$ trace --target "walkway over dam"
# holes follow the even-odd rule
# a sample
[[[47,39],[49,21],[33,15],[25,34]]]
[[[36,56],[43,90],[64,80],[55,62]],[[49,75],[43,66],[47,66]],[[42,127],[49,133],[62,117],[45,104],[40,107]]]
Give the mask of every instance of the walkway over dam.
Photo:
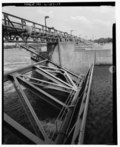
[[[89,103],[89,99],[92,80],[94,69],[94,65],[105,64],[112,64],[112,55],[111,51],[107,50],[102,51],[92,50],[94,43],[61,31],[24,19],[7,13],[3,13],[2,27],[3,31],[3,49],[6,42],[7,43],[17,43],[17,46],[31,53],[30,59],[32,60],[32,64],[28,66],[6,73],[4,73],[4,118],[3,122],[4,126],[3,130],[8,131],[6,134],[10,134],[11,131],[13,135],[4,135],[3,143],[6,144],[15,137],[12,143],[18,142],[22,144],[84,144],[84,136],[86,123],[87,111]],[[20,122],[20,117],[22,120],[23,116],[21,114],[17,117],[17,112],[14,111],[14,108],[20,104],[20,109],[24,114],[25,122]],[[6,88],[9,84],[13,88],[12,92],[6,93]],[[13,97],[13,102],[9,103],[5,99],[9,99],[9,98]],[[32,100],[37,101],[32,104]],[[8,109],[13,108],[13,112]]]

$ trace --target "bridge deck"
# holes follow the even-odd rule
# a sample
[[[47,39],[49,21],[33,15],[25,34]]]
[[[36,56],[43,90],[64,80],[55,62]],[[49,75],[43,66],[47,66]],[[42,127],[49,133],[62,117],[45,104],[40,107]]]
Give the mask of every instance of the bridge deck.
[[[55,43],[59,41],[63,42],[72,41],[76,43],[77,45],[82,42],[87,46],[85,47],[90,46],[91,48],[93,42],[87,41],[79,37],[73,35],[66,32],[61,31],[56,29],[53,27],[51,28],[38,23],[36,23],[32,21],[16,16],[3,12],[2,27],[3,25],[3,40],[6,42],[22,42],[20,41],[26,42],[30,42],[30,41],[38,43],[48,42]]]

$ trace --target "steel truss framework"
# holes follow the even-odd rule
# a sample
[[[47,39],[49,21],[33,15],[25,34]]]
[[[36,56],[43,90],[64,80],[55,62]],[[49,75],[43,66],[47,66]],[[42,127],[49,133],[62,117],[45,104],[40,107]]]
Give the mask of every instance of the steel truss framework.
[[[3,13],[3,21],[4,39],[7,41],[19,41],[21,37],[23,39],[21,40],[28,41],[31,37],[32,41],[50,42],[58,42],[58,39],[62,41],[62,40],[67,41],[79,40],[81,39],[76,36],[71,35],[65,32],[59,31],[54,28],[50,28],[40,24],[24,19],[7,13]],[[27,33],[26,27],[27,27],[31,28],[28,26],[32,26],[31,29],[32,29],[30,33],[28,31]]]
[[[84,47],[92,47],[92,42],[86,40],[81,38],[67,33],[68,32],[63,32],[58,30],[53,27],[52,28],[45,26],[41,24],[36,23],[32,21],[21,18],[17,16],[16,16],[3,12],[3,17],[2,21],[3,33],[4,42],[16,42],[18,43],[23,41],[29,43],[39,43],[37,42],[46,43],[53,43],[73,41],[76,43],[76,47],[79,47],[79,43],[84,43]],[[81,47],[81,44],[80,45]]]
[[[20,47],[32,53],[32,60],[36,61],[37,63],[11,72],[4,75],[4,83],[10,81],[13,83],[15,90],[19,97],[19,99],[27,115],[29,121],[34,131],[34,133],[24,127],[18,122],[17,122],[6,113],[4,113],[4,126],[13,131],[18,137],[24,139],[25,143],[36,144],[83,144],[85,125],[88,105],[91,83],[94,66],[93,64],[86,75],[79,75],[79,76],[72,72],[67,69],[63,68],[52,61],[50,56],[45,56],[35,51],[37,50],[34,46],[27,44],[30,38],[35,42],[45,42],[54,44],[53,49],[58,44],[60,40],[69,41],[74,39],[77,41],[81,39],[70,35],[44,26],[9,14],[3,13],[4,18],[3,21],[3,41],[13,41],[17,40],[17,42],[22,41],[26,44],[19,44]],[[25,94],[25,89],[27,89],[36,96],[47,104],[51,106],[55,109],[59,111],[58,115],[56,117],[54,124],[55,130],[48,133],[44,128],[33,107],[29,100],[29,96]],[[32,34],[28,34],[24,28],[27,22],[32,23],[34,27],[33,28]],[[11,21],[9,17],[13,17],[20,20],[20,24],[13,21]]]
[[[85,127],[85,120],[87,111],[87,107],[89,98],[90,88],[92,78],[93,66],[91,68],[85,78],[84,78],[80,76],[78,78],[76,75],[76,81],[72,81],[74,80],[69,76],[72,76],[68,72],[61,68],[55,68],[47,67],[42,65],[40,65],[47,61],[43,59],[43,61],[20,70],[9,73],[4,76],[4,82],[8,81],[9,80],[13,82],[17,93],[18,93],[19,97],[20,100],[24,108],[30,122],[35,132],[35,134],[34,134],[22,126],[17,122],[11,118],[5,113],[4,116],[4,121],[6,125],[4,126],[13,127],[17,135],[22,134],[22,138],[26,141],[30,143],[43,144],[64,144],[69,143],[76,144],[80,143],[80,145],[83,141],[83,135]],[[40,99],[41,99],[47,103],[60,110],[55,122],[56,126],[56,128],[55,132],[52,132],[48,134],[45,131],[28,98],[23,89],[22,86],[29,89],[31,92],[40,97]],[[64,99],[60,100],[59,99],[48,92],[47,93],[47,89],[54,91],[57,91],[60,96],[62,92],[63,93],[67,93],[67,97],[63,100]],[[26,74],[30,72],[30,71],[34,71],[33,72],[45,77],[46,79],[44,80],[36,77],[29,74]],[[64,81],[56,76],[56,72],[58,74],[62,74],[65,78],[66,80]],[[60,125],[58,130],[57,122],[61,120],[62,122],[61,127]],[[72,136],[72,141],[71,139]]]

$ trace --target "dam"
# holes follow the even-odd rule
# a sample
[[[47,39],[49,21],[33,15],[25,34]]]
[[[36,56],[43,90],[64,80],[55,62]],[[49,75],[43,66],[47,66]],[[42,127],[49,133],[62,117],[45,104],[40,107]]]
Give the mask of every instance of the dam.
[[[9,64],[12,66],[11,61],[15,66],[15,61],[17,66],[12,68],[15,70],[4,72],[4,98],[3,133],[3,144],[93,144],[97,143],[106,144],[113,144],[113,134],[112,129],[113,125],[112,114],[112,73],[109,71],[113,64],[112,57],[112,51],[108,49],[99,50],[94,47],[94,43],[55,29],[56,28],[50,28],[42,25],[7,13],[3,13],[3,20],[2,25],[3,33],[3,48],[7,42],[16,43],[17,48],[5,50],[4,53],[4,60],[8,62],[4,62],[4,68]],[[105,108],[106,115],[102,116],[98,119],[99,115],[96,111],[96,107],[100,107],[100,112]],[[30,34],[26,29],[27,23],[31,23],[33,27]],[[103,120],[104,123],[96,134],[96,129],[99,125],[99,122]],[[103,131],[105,126],[106,128],[105,135],[99,138],[101,128]],[[110,120],[108,128],[105,121],[108,116]],[[107,103],[103,105],[99,103],[101,99]],[[7,59],[10,54],[15,54],[13,58]],[[109,132],[109,138],[104,138],[108,132]],[[107,107],[109,107],[109,113],[107,113]],[[94,128],[90,127],[91,123]],[[29,65],[26,65],[27,61]],[[95,137],[97,136],[98,140]]]

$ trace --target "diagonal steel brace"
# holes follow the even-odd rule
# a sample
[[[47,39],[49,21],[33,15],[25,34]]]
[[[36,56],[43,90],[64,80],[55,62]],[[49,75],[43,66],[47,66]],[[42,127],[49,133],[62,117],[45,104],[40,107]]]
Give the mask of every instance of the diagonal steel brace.
[[[49,140],[47,135],[44,130],[36,114],[29,101],[27,97],[21,87],[16,77],[15,78],[15,74],[13,77],[14,81],[14,84],[17,91],[20,97],[21,102],[25,110],[29,120],[31,124],[34,129],[35,132],[37,136],[41,138],[46,142],[50,142],[50,140]]]

